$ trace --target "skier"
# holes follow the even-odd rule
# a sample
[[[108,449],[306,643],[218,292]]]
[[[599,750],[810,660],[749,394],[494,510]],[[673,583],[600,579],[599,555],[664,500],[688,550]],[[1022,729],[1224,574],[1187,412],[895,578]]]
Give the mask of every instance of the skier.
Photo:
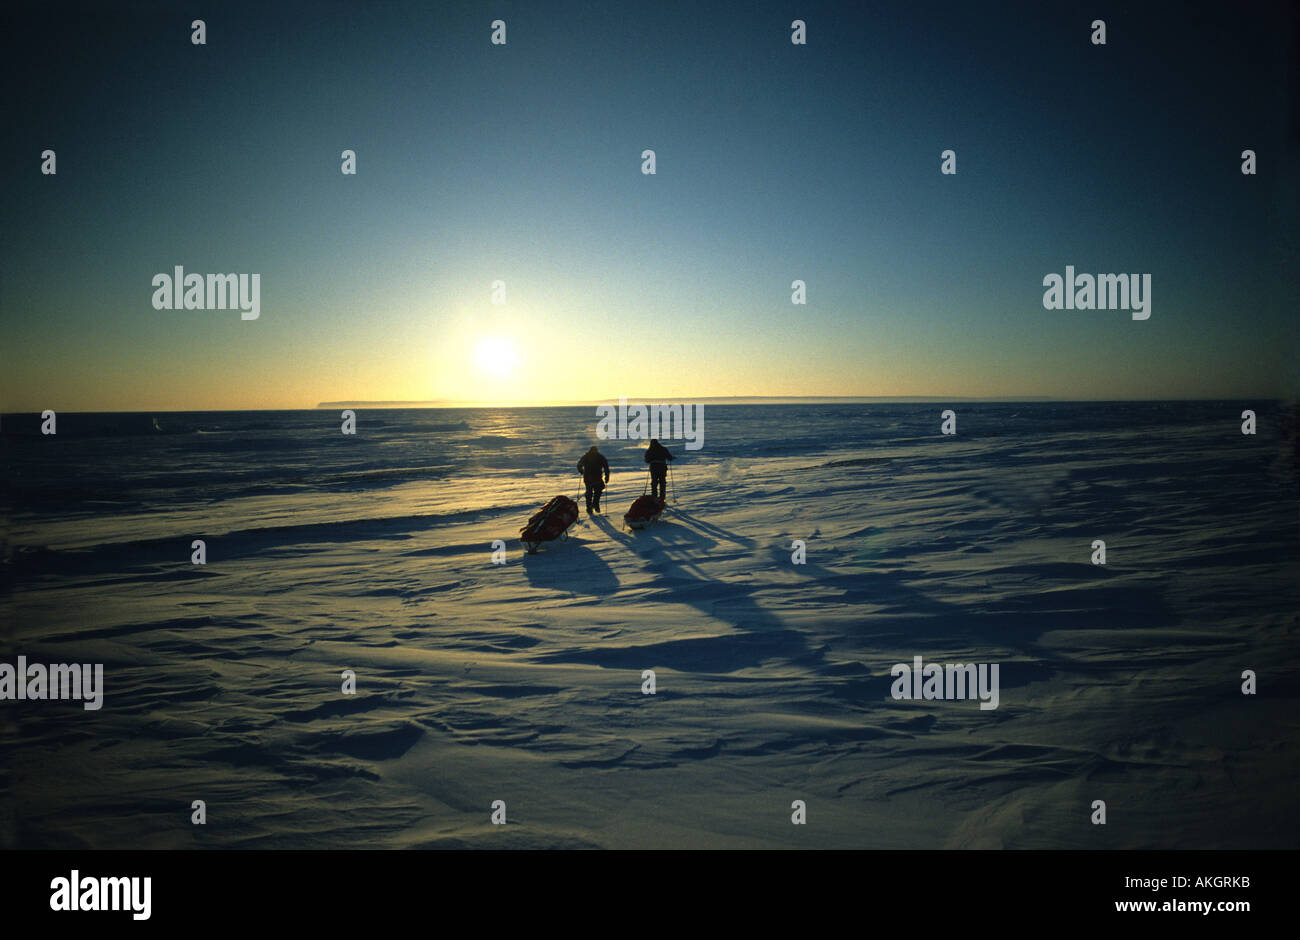
[[[650,465],[652,495],[666,502],[667,484],[667,462],[676,459],[657,439],[652,439],[644,455],[644,461]]]
[[[578,462],[577,469],[582,476],[586,487],[585,494],[587,513],[600,512],[600,495],[608,483],[610,470],[606,459],[594,444]]]

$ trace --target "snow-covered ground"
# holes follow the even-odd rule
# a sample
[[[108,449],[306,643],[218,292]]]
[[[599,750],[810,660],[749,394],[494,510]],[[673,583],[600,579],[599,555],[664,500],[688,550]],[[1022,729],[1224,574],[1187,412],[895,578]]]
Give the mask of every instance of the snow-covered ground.
[[[298,448],[193,453],[178,439],[151,459],[137,448],[99,458],[97,477],[60,504],[38,470],[56,457],[37,441],[7,442],[12,591],[0,601],[8,633],[0,661],[103,662],[107,695],[99,712],[70,702],[0,703],[9,814],[0,823],[4,844],[62,847],[1059,847],[1296,847],[1297,697],[1297,496],[1293,455],[1276,411],[1258,437],[1240,435],[1237,405],[1200,404],[1149,414],[1138,405],[1097,425],[1085,404],[1028,423],[1016,406],[959,406],[959,435],[939,435],[938,407],[795,412],[775,405],[716,418],[702,451],[676,449],[675,496],[661,522],[639,533],[623,529],[620,516],[645,485],[634,441],[603,444],[615,470],[604,516],[582,517],[565,540],[527,557],[516,540],[520,525],[552,494],[578,494],[572,467],[591,436],[574,412],[470,417],[429,445],[388,412],[387,436],[345,442],[314,456]],[[999,702],[893,699],[891,666],[924,662],[999,664]],[[211,487],[260,467],[302,466],[288,483],[269,471],[247,488],[221,495]],[[191,539],[207,540],[207,565],[190,564]],[[1241,695],[1244,669],[1258,673],[1258,695]],[[191,825],[192,801],[206,801],[207,825]],[[134,496],[115,499],[113,480],[131,478]],[[1107,564],[1092,565],[1094,539],[1106,540]],[[343,670],[356,671],[356,695],[341,694]],[[807,825],[791,824],[794,800],[806,803]],[[1092,824],[1094,800],[1106,801],[1106,826]],[[506,826],[490,823],[495,800],[505,801]],[[360,469],[332,464],[344,445]],[[643,694],[644,670],[654,670],[656,694]],[[795,539],[806,543],[806,564],[792,561]],[[507,543],[505,564],[492,561],[496,539]]]

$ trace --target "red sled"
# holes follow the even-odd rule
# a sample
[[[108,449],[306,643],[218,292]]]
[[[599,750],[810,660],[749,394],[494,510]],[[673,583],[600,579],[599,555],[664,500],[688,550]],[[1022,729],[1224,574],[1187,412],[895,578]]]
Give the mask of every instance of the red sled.
[[[576,502],[564,495],[559,495],[547,502],[544,507],[531,517],[525,527],[520,530],[520,539],[529,554],[535,553],[542,543],[551,541],[564,535],[568,527],[578,518],[579,510]]]
[[[625,524],[634,529],[641,529],[659,518],[665,507],[665,501],[650,495],[642,495],[636,499],[624,517]]]

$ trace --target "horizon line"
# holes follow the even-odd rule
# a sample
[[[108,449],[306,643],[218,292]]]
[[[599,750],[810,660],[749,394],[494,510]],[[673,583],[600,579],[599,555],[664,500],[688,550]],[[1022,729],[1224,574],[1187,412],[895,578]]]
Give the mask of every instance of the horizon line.
[[[1078,403],[1236,401],[1288,401],[1292,398],[1273,394],[1229,397],[1214,396],[1206,397],[1121,398],[1076,399],[1047,396],[955,396],[933,395],[873,396],[763,396],[759,395],[709,396],[655,401],[650,398],[635,398],[621,396],[617,399],[563,399],[527,402],[508,400],[484,402],[446,399],[419,401],[387,400],[345,400],[320,402],[311,410],[332,409],[340,407],[436,409],[578,407],[614,404],[625,401],[628,405],[701,404],[748,404],[869,403],[931,403],[940,402],[989,403]]]
[[[672,404],[711,404],[719,406],[753,404],[789,405],[806,404],[894,403],[899,404],[943,403],[1088,404],[1162,402],[1298,402],[1295,396],[1262,395],[1241,397],[1199,397],[1070,399],[1066,398],[1022,396],[971,397],[967,396],[716,396],[696,398],[688,402],[677,401]],[[613,404],[607,399],[559,400],[527,403],[513,402],[468,402],[452,400],[405,401],[351,401],[321,402],[312,407],[276,408],[135,409],[131,410],[85,411],[64,408],[56,410],[65,414],[184,414],[311,411],[340,408],[362,408],[386,410],[447,410],[582,407]],[[17,411],[3,410],[0,416],[11,417],[41,413],[28,410]],[[663,404],[646,400],[626,399],[629,404]]]

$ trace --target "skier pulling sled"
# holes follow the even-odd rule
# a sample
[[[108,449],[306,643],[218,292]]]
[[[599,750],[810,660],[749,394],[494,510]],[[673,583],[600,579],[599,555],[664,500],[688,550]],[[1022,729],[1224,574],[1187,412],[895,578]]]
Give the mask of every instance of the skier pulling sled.
[[[531,517],[525,527],[520,530],[520,540],[528,554],[534,554],[542,544],[563,537],[567,538],[566,530],[578,518],[579,510],[576,502],[564,495],[558,495],[546,503],[544,507]]]
[[[644,460],[649,466],[650,473],[648,484],[649,494],[643,493],[632,505],[624,517],[625,524],[633,529],[642,529],[659,518],[666,506],[668,463],[676,458],[657,440],[652,440],[644,455]]]

